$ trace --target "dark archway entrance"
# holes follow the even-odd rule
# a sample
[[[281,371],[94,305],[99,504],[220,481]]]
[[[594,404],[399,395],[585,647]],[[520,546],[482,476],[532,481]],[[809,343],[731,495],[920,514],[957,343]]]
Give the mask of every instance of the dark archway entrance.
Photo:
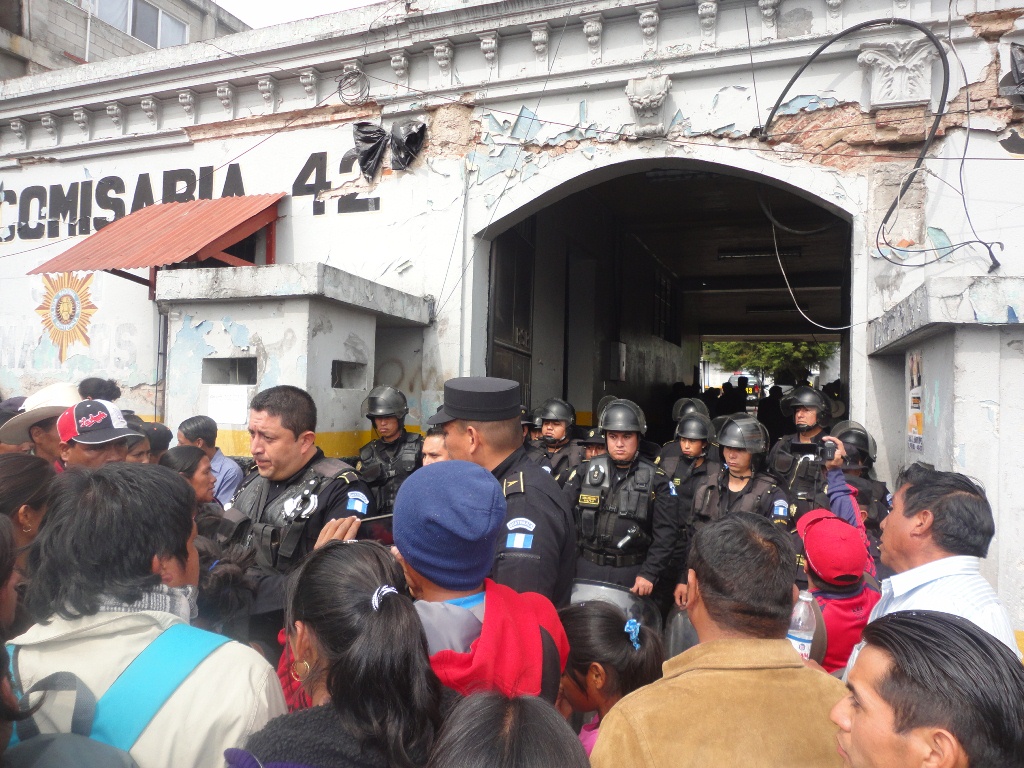
[[[488,373],[524,381],[524,395],[535,405],[550,396],[566,397],[576,405],[582,423],[588,423],[594,404],[607,393],[641,402],[656,439],[669,430],[669,410],[680,383],[696,384],[701,340],[809,340],[842,342],[844,360],[848,355],[848,334],[817,328],[800,314],[786,286],[780,261],[801,309],[815,322],[832,328],[848,325],[850,313],[851,232],[849,222],[819,205],[763,179],[726,173],[715,167],[673,167],[666,165],[600,182],[565,196],[493,239],[491,252]],[[783,227],[773,226],[763,208]]]

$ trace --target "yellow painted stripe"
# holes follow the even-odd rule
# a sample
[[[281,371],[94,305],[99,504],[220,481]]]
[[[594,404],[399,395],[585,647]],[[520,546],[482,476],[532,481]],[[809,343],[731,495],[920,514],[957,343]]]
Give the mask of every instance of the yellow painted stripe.
[[[316,438],[316,443],[324,452],[328,456],[334,457],[351,456],[357,455],[360,448],[376,436],[369,430],[363,431],[345,431],[317,433]],[[251,456],[248,431],[240,430],[218,430],[217,445],[226,456]],[[406,427],[409,432],[420,433],[421,429],[413,424]]]
[[[577,412],[576,417],[576,423],[579,425],[588,427],[593,426],[593,416],[592,412]]]

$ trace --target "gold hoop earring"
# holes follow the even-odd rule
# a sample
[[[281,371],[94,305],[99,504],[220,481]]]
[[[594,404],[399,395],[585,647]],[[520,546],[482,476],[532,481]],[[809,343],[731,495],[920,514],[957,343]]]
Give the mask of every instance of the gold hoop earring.
[[[293,661],[290,667],[289,672],[292,679],[301,684],[309,675],[311,671],[311,666],[307,661],[302,660],[300,661]],[[304,665],[305,669],[304,673],[300,676],[296,671],[296,665],[300,665]]]

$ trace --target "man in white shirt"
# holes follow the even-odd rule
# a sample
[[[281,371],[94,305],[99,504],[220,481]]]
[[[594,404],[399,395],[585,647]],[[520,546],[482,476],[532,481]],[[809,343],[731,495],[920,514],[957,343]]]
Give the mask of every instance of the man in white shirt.
[[[882,562],[894,570],[896,574],[882,582],[882,598],[872,611],[871,620],[899,611],[934,610],[961,616],[990,633],[1020,656],[1007,610],[992,587],[980,573],[980,560],[986,556],[994,531],[992,511],[983,489],[964,475],[933,470],[916,463],[903,471],[898,479],[891,512],[882,523],[881,550]]]

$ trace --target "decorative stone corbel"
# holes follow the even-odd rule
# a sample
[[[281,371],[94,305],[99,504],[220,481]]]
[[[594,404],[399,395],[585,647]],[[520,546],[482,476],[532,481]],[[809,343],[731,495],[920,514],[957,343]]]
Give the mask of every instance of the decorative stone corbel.
[[[216,85],[216,95],[220,102],[226,114],[228,119],[234,119],[237,105],[235,88],[229,83],[221,83]]]
[[[637,6],[636,10],[639,14],[639,25],[643,38],[644,50],[644,54],[652,54],[657,51],[658,43],[658,29],[660,21],[660,15],[657,3],[652,4]]]
[[[272,77],[268,75],[264,75],[257,78],[257,89],[263,99],[268,114],[276,112],[277,108],[277,81]]]
[[[716,30],[718,6],[718,0],[698,0],[697,10],[701,29],[701,38],[700,49],[704,50],[711,49],[716,47]]]
[[[197,117],[196,107],[198,102],[196,93],[189,89],[178,92],[178,102],[185,114],[188,123],[195,124]]]
[[[60,145],[60,131],[61,126],[59,117],[51,113],[42,113],[40,117],[41,126],[48,135],[54,145]]]
[[[640,138],[665,137],[668,131],[662,118],[663,106],[672,84],[667,75],[655,76],[649,75],[644,78],[629,80],[625,90],[626,96],[633,110],[635,119],[635,135]]]
[[[158,128],[160,119],[161,105],[160,101],[155,97],[151,95],[142,98],[140,102],[140,107],[148,120],[152,125],[154,129]]]
[[[586,39],[590,56],[590,62],[592,66],[600,64],[602,59],[602,43],[603,21],[600,13],[582,15],[580,18],[583,24],[583,33]]]
[[[902,107],[930,103],[932,95],[931,81],[932,71],[931,61],[937,55],[935,49],[927,40],[911,40],[882,43],[867,43],[862,46],[857,62],[866,69],[870,84],[870,104],[872,108]]]
[[[826,23],[828,33],[833,34],[842,30],[842,10],[843,0],[825,0],[827,9]]]
[[[454,47],[448,39],[429,42],[433,49],[433,57],[439,68],[441,76],[442,85],[448,86],[452,85],[453,77],[454,51]]]
[[[497,31],[489,31],[478,35],[480,42],[480,47],[489,68],[493,70],[497,64],[499,45]]]
[[[778,10],[781,0],[758,0],[758,4],[762,21],[762,29],[761,40],[777,39],[777,28]]]
[[[548,60],[548,50],[550,34],[550,30],[549,26],[546,22],[527,26],[531,36],[531,41],[536,57],[537,66],[539,72],[547,72],[549,67]]]
[[[306,95],[306,99],[314,105],[318,103],[318,94],[319,74],[315,69],[309,68],[299,71],[299,81]]]
[[[119,102],[113,102],[106,104],[105,109],[107,115],[110,119],[116,132],[123,135],[124,131],[124,110],[122,106]]]
[[[10,121],[10,128],[16,139],[23,148],[27,148],[27,127],[23,119],[17,118]]]
[[[404,86],[408,84],[409,66],[409,57],[404,51],[400,51],[391,55],[390,62],[393,71],[400,85]]]
[[[87,109],[81,107],[73,109],[72,116],[73,120],[87,140],[91,137],[90,130],[90,114]]]

